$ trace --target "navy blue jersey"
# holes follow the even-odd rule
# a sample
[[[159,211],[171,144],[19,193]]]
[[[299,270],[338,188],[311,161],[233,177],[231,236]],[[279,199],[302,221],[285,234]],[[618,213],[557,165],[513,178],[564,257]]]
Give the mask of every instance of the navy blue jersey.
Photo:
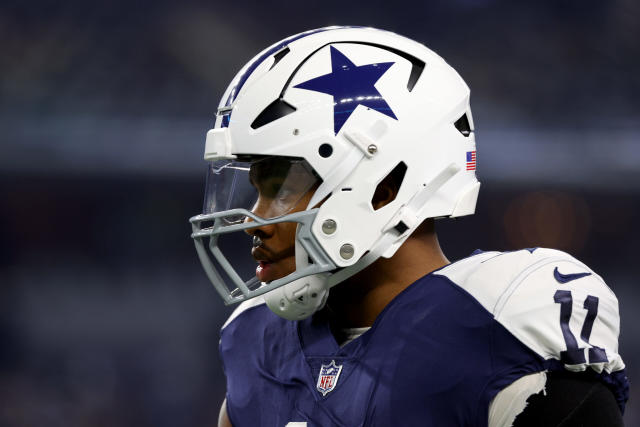
[[[289,321],[276,316],[259,300],[244,303],[223,327],[220,346],[227,382],[227,411],[233,426],[284,426],[296,422],[312,426],[487,426],[489,404],[499,391],[523,375],[556,369],[588,370],[610,386],[622,406],[626,398],[627,388],[623,362],[617,354],[617,326],[606,302],[616,298],[600,285],[587,285],[586,274],[581,277],[589,295],[599,300],[601,310],[605,311],[603,325],[593,320],[591,338],[575,343],[565,340],[573,325],[566,315],[566,296],[558,302],[557,291],[566,288],[562,283],[554,283],[554,268],[561,268],[562,277],[577,277],[586,267],[564,253],[539,250],[538,256],[529,251],[509,253],[481,253],[427,275],[412,284],[387,305],[368,332],[341,348],[337,344],[322,313],[302,321]],[[536,274],[548,279],[554,290],[538,304],[526,292],[537,285],[537,293],[545,294],[548,286],[535,279]],[[481,283],[490,277],[496,282],[490,292],[478,292],[491,285]],[[582,294],[575,293],[576,307],[583,305]],[[604,337],[606,333],[615,335],[615,346]],[[580,314],[575,314],[574,321],[581,323]],[[496,270],[510,276],[502,279]],[[588,320],[591,309],[583,317]],[[574,288],[580,284],[572,279]]]

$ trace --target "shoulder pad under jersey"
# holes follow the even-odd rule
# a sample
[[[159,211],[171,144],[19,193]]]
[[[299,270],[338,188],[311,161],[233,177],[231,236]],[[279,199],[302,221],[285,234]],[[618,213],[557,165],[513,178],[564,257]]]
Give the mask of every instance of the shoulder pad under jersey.
[[[469,293],[491,313],[495,319],[524,344],[545,359],[557,359],[564,363],[566,370],[581,371],[589,366],[598,372],[612,372],[621,370],[625,366],[618,352],[618,341],[620,321],[617,298],[601,277],[580,261],[559,250],[538,248],[507,252],[483,252],[448,266],[435,273],[446,277]]]
[[[232,313],[223,325],[221,330],[227,327],[231,322],[237,318],[243,313],[252,308],[266,303],[262,295],[242,302]]]

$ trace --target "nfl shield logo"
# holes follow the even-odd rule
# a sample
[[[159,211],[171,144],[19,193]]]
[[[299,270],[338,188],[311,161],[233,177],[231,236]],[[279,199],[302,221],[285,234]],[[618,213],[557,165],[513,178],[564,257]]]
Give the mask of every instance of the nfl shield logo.
[[[335,362],[333,359],[330,364],[326,365],[321,365],[320,373],[318,378],[317,385],[317,390],[325,396],[334,389],[337,384],[338,379],[342,369],[343,364],[336,366]]]

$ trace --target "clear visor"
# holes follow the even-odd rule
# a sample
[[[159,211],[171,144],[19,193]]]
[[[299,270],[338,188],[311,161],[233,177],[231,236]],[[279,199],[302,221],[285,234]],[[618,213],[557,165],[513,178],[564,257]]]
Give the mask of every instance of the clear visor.
[[[318,184],[320,180],[306,161],[299,159],[276,157],[266,157],[258,160],[247,162],[232,160],[223,160],[212,162],[209,167],[207,175],[203,214],[209,214],[236,209],[246,209],[264,219],[270,219],[284,215],[294,210],[304,210],[307,206],[298,206],[305,195]],[[225,222],[230,224],[246,221],[246,215],[238,215],[225,217]]]
[[[300,159],[277,157],[264,157],[251,161],[224,160],[211,163],[208,172],[203,213],[191,219],[196,247],[203,266],[214,286],[228,304],[254,297],[298,278],[336,268],[311,235],[311,226],[318,209],[306,209],[311,197],[321,181],[306,161]]]

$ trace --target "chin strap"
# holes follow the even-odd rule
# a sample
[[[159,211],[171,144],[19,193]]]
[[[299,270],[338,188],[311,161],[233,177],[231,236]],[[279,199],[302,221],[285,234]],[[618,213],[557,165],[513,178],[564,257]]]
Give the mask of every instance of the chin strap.
[[[370,251],[352,266],[346,267],[332,274],[328,273],[314,274],[300,278],[266,293],[264,298],[268,307],[279,316],[289,320],[301,320],[313,314],[324,306],[328,297],[330,288],[359,272],[377,260],[393,245],[406,239],[413,230],[419,225],[421,218],[421,209],[436,192],[460,170],[459,166],[453,163],[444,169],[418,191],[409,202],[400,209],[383,229],[384,233]],[[300,269],[309,265],[309,255],[297,238],[295,251],[296,257],[296,268]],[[400,233],[396,227],[401,221],[407,228]]]

